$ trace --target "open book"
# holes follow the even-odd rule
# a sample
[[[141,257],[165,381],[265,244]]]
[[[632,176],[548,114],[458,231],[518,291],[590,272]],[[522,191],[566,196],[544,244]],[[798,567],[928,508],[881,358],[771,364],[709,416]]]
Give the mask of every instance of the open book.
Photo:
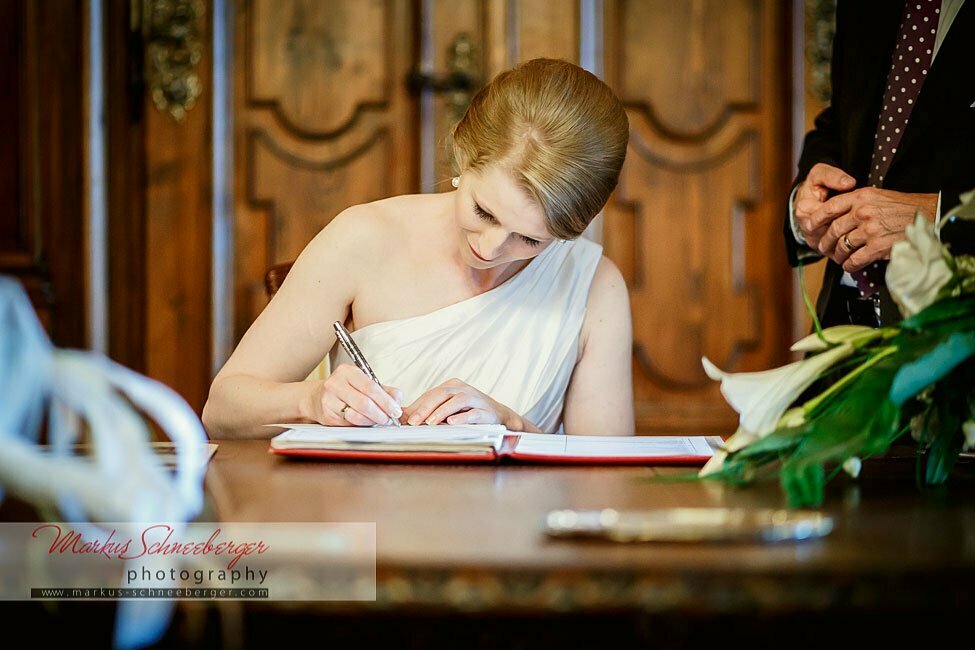
[[[306,424],[277,424],[288,429],[271,439],[270,450],[279,455],[331,459],[430,462],[495,462],[507,460],[535,463],[616,464],[682,464],[691,465],[704,464],[723,443],[720,437],[688,436],[600,436],[541,434],[511,432],[500,425],[456,425],[385,427],[334,427]]]

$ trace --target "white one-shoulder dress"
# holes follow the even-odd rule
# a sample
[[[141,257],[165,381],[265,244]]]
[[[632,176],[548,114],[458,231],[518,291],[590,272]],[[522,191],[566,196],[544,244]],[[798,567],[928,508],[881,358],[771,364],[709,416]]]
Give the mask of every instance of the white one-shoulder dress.
[[[602,247],[586,238],[551,244],[513,277],[491,290],[424,315],[372,324],[352,332],[355,342],[382,383],[402,389],[407,405],[430,389],[456,377],[517,412],[545,432],[560,432],[565,394],[579,354],[579,339],[592,279],[602,253]],[[352,361],[338,344],[329,355],[330,368]]]

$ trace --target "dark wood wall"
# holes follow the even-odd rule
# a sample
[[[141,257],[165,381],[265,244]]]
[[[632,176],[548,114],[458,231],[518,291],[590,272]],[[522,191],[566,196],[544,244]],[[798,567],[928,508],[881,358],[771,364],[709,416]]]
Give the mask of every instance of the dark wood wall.
[[[154,88],[151,67],[147,66],[147,90],[145,101],[146,227],[146,324],[144,337],[147,374],[179,390],[198,412],[202,411],[211,379],[211,337],[212,183],[211,179],[212,149],[211,13],[213,2],[198,3],[203,13],[195,18],[199,60],[192,68],[200,87],[199,97],[181,120],[159,107],[152,96],[158,89]]]
[[[106,0],[106,98],[108,151],[109,353],[115,359],[176,389],[198,412],[202,410],[211,378],[211,258],[212,254],[211,167],[212,84],[211,79],[211,2],[193,3],[175,2],[134,4],[126,0]],[[164,90],[154,75],[153,47],[171,34],[153,24],[153,15],[141,13],[162,7],[178,11],[194,5],[203,11],[184,18],[193,28],[197,60],[187,68],[166,68],[182,76],[195,75],[200,87],[199,99],[179,118],[153,98]]]
[[[3,0],[0,4],[0,83],[5,91],[0,110],[0,273],[18,277],[27,289],[40,318],[56,345],[81,348],[86,343],[86,267],[84,255],[85,219],[84,132],[85,119],[83,49],[85,18],[83,3],[58,3],[58,11],[47,11],[42,3],[31,0]]]
[[[147,318],[146,272],[148,264],[145,217],[146,213],[145,117],[146,107],[142,32],[130,16],[131,3],[126,0],[107,0],[104,21],[105,37],[106,131],[108,235],[108,291],[109,329],[108,352],[112,358],[139,372],[146,372],[146,346],[145,333]]]

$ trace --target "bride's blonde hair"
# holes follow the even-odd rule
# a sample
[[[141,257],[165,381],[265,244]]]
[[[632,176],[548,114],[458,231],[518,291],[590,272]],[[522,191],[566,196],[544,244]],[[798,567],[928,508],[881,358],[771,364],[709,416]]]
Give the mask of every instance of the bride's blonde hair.
[[[621,102],[607,85],[588,71],[565,61],[549,59],[533,59],[501,74],[476,94],[464,115],[452,130],[454,156],[460,171],[477,170],[489,164],[501,164],[512,172],[516,181],[544,209],[549,232],[559,239],[573,239],[582,234],[592,219],[605,204],[616,185],[626,152],[628,137],[628,120]]]

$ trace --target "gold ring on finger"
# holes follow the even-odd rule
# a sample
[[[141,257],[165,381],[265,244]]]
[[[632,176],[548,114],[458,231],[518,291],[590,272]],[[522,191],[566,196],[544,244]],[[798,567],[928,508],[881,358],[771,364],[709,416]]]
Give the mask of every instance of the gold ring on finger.
[[[844,234],[844,235],[842,239],[844,245],[847,249],[848,251],[852,251],[856,249],[856,248],[850,241],[847,234]]]

